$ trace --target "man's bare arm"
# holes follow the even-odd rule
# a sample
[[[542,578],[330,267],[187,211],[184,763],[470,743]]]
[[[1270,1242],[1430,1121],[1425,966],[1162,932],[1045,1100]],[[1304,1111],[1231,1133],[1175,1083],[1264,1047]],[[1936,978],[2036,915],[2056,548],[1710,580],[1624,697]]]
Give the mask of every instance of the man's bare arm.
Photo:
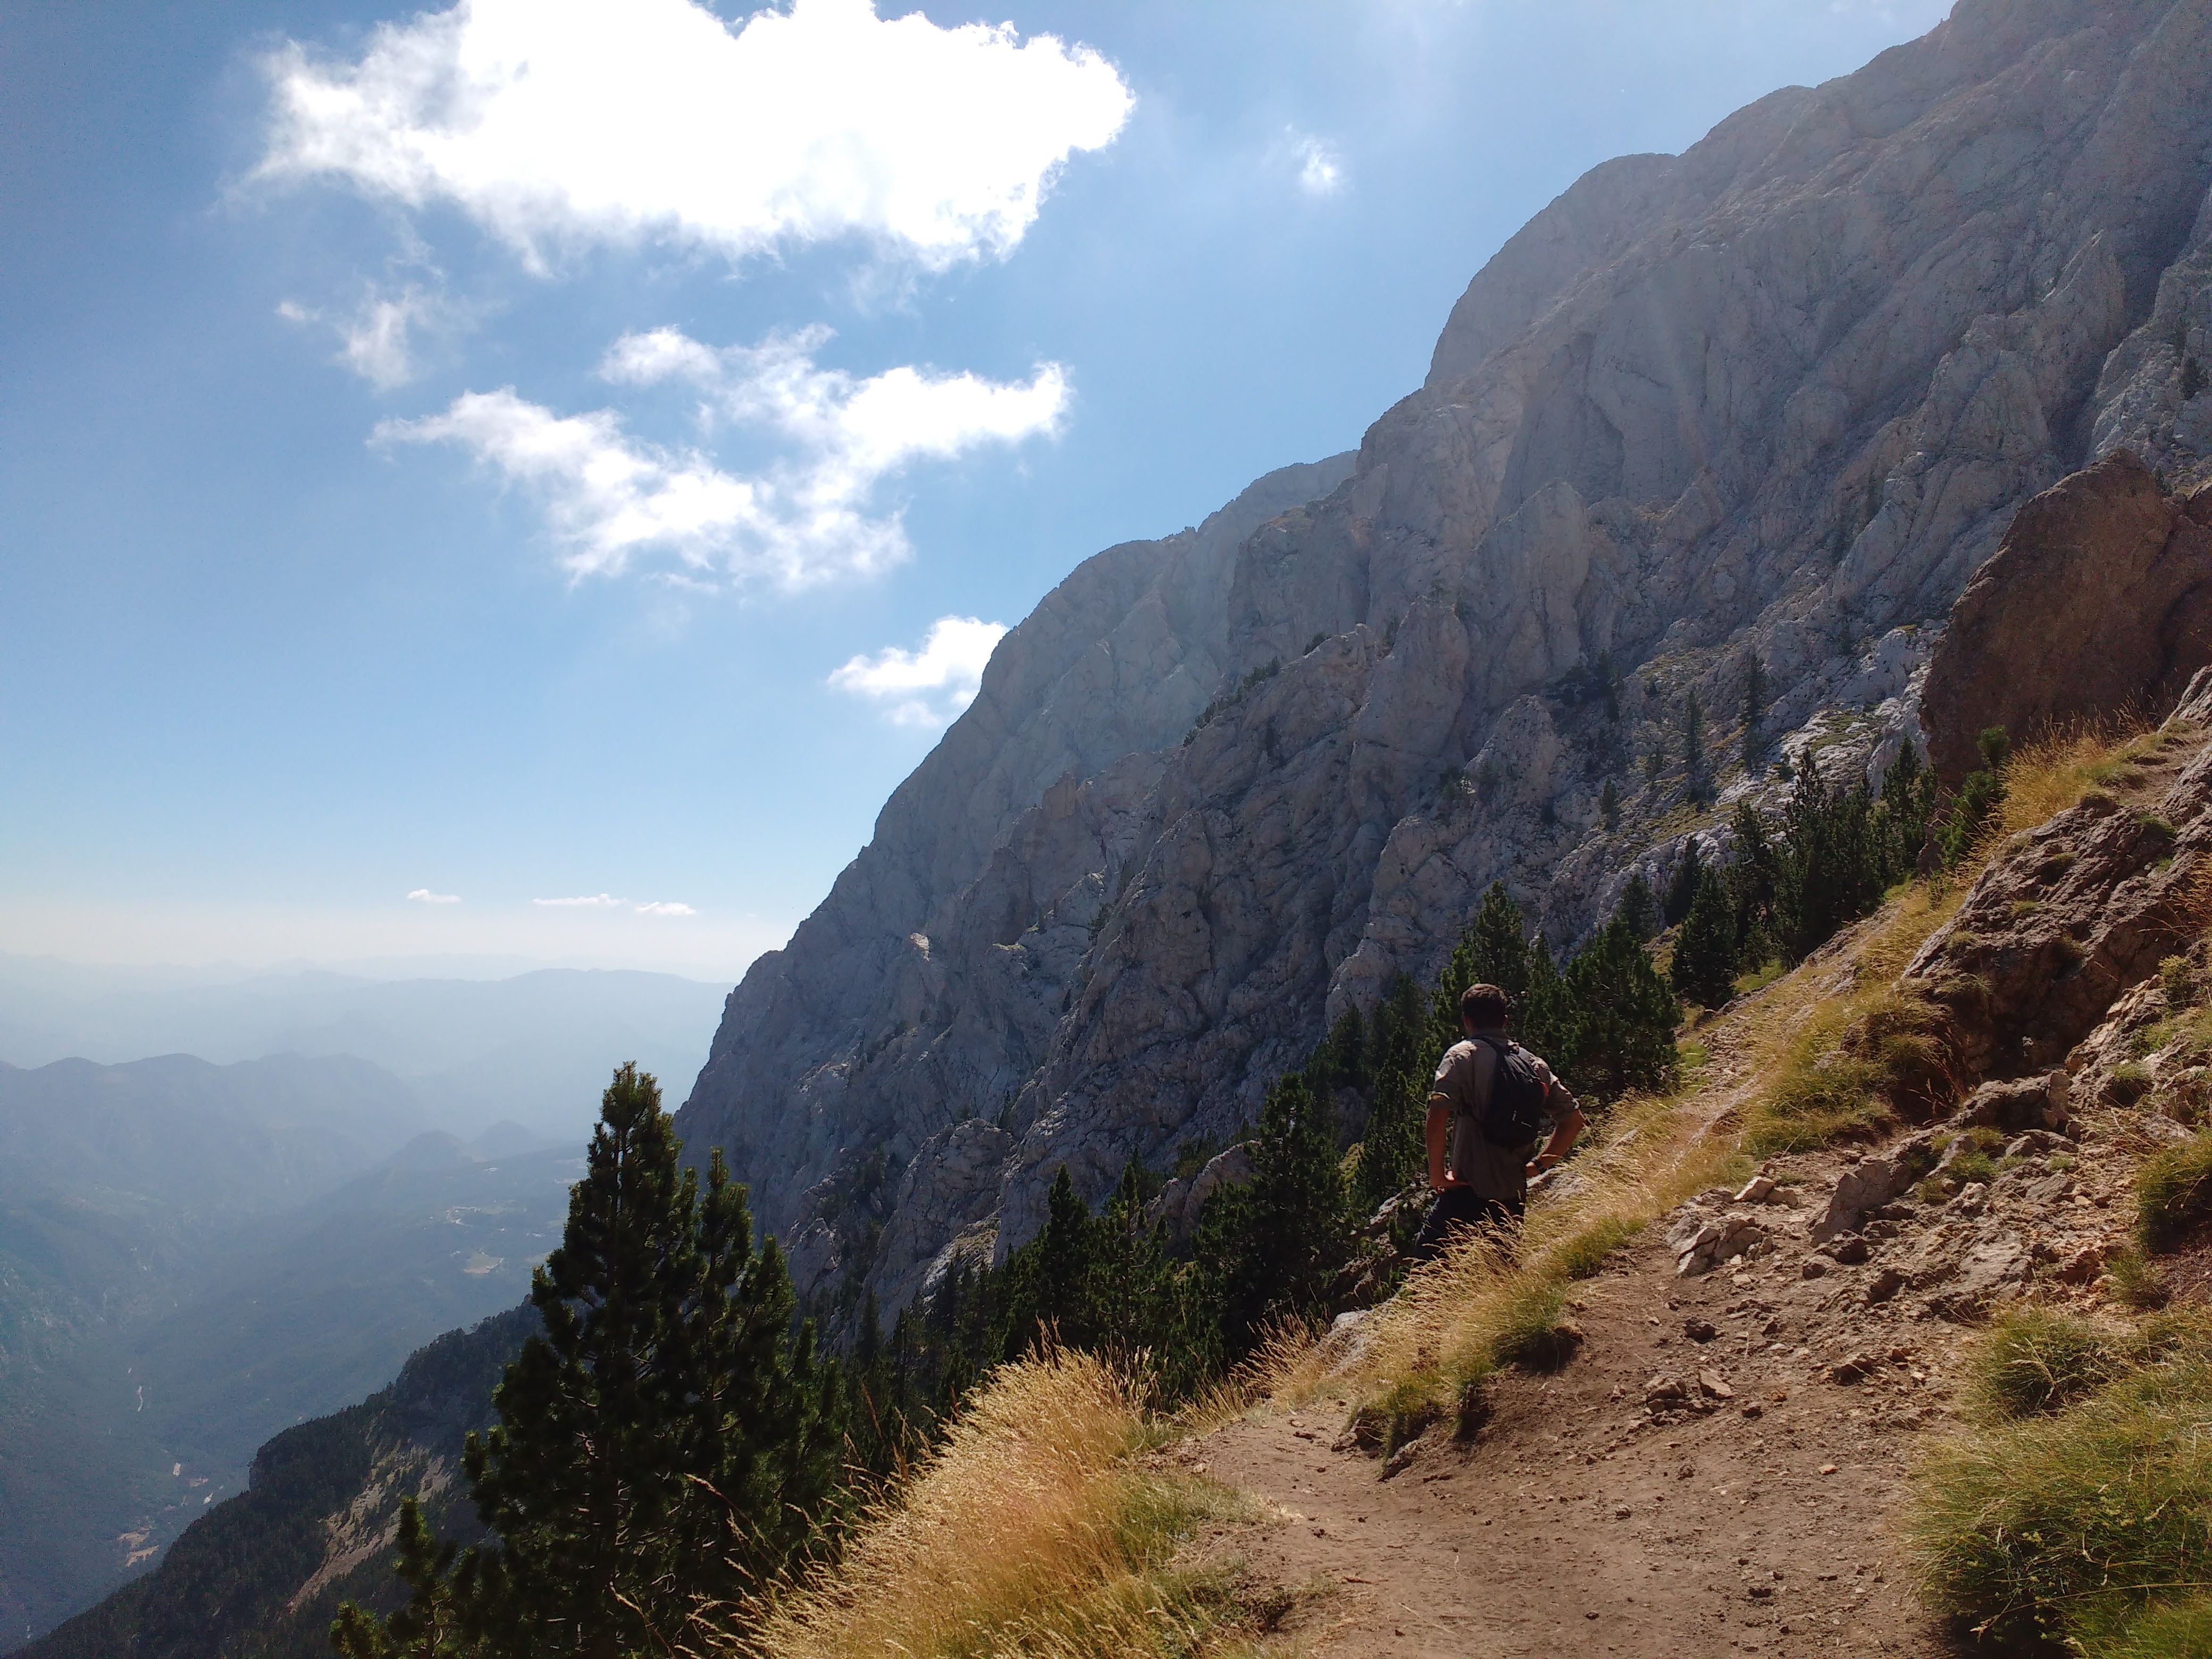
[[[1586,1125],[1586,1121],[1577,1105],[1571,1105],[1567,1115],[1557,1122],[1547,1143],[1529,1166],[1529,1173],[1534,1174],[1550,1167],[1564,1158]]]
[[[1446,1158],[1453,1112],[1450,1100],[1442,1094],[1433,1094],[1429,1099],[1425,1125],[1425,1132],[1429,1184],[1433,1190],[1442,1190],[1447,1186]]]

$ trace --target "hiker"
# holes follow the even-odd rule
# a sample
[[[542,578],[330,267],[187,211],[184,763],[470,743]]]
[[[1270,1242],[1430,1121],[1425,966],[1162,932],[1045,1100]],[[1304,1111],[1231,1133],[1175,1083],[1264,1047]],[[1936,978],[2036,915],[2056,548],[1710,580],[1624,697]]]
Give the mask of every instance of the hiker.
[[[1553,1167],[1569,1151],[1586,1122],[1574,1098],[1545,1061],[1510,1041],[1506,1033],[1510,1004],[1506,992],[1493,985],[1476,983],[1462,994],[1459,1010],[1464,1039],[1447,1050],[1434,1078],[1425,1125],[1429,1182],[1437,1196],[1412,1249],[1413,1261],[1428,1261],[1440,1253],[1452,1229],[1487,1224],[1513,1225],[1524,1212],[1528,1179]],[[1537,1137],[1548,1128],[1548,1139],[1531,1159]]]

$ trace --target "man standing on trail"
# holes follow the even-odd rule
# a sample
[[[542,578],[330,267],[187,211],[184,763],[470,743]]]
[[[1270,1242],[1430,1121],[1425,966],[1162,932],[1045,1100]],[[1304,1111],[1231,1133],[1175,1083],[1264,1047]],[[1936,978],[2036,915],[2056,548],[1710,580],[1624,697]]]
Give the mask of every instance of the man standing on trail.
[[[1490,1223],[1511,1225],[1523,1214],[1528,1177],[1550,1169],[1563,1158],[1586,1123],[1577,1102],[1545,1061],[1510,1041],[1505,1033],[1510,1003],[1505,992],[1492,984],[1475,984],[1462,994],[1459,1013],[1465,1039],[1448,1049],[1437,1072],[1428,1104],[1425,1133],[1429,1183],[1437,1196],[1411,1252],[1418,1262],[1439,1255],[1451,1230]],[[1529,1156],[1540,1133],[1549,1137],[1532,1160]]]

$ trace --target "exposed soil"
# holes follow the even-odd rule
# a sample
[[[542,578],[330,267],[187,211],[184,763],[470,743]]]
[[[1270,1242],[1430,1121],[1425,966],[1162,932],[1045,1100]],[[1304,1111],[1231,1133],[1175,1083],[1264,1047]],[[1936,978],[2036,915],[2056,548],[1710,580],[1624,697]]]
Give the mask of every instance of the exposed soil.
[[[1261,1411],[1182,1449],[1186,1464],[1259,1498],[1264,1518],[1253,1526],[1217,1528],[1211,1547],[1242,1556],[1254,1574],[1315,1595],[1299,1625],[1315,1650],[1332,1656],[1598,1653],[1662,1659],[1733,1651],[1941,1653],[1943,1644],[1905,1582],[1891,1535],[1915,1431],[1942,1418],[1957,1328],[1929,1328],[1880,1308],[1818,1322],[1796,1251],[1749,1273],[1680,1283],[1664,1242],[1649,1236],[1578,1296],[1582,1352],[1553,1377],[1512,1374],[1492,1383],[1492,1417],[1470,1445],[1434,1430],[1388,1480],[1376,1459],[1337,1443],[1350,1401],[1317,1401],[1300,1412]],[[1686,1370],[1711,1373],[1735,1398],[1655,1419],[1644,1407],[1648,1380]],[[1886,1361],[1868,1380],[1847,1386],[1823,1379],[1837,1347],[1881,1349]],[[1684,1322],[1702,1318],[1717,1332],[1703,1344],[1685,1336]]]

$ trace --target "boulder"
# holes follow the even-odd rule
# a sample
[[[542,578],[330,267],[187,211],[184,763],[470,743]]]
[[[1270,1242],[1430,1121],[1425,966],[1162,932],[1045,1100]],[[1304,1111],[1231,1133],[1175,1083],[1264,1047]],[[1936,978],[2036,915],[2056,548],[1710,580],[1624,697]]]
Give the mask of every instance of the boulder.
[[[1826,1208],[1813,1224],[1810,1236],[1823,1243],[1856,1231],[1869,1215],[1905,1193],[1936,1163],[1930,1138],[1923,1133],[1901,1143],[1886,1156],[1868,1156],[1843,1171]]]
[[[2186,503],[2169,496],[2147,466],[2124,449],[2063,480],[2020,507],[2001,544],[1953,606],[1945,635],[1930,663],[1921,707],[1930,758],[1941,779],[1952,787],[1979,765],[1976,737],[1984,727],[2004,726],[2016,746],[2051,728],[2134,710],[2163,714],[2197,670],[2212,663],[2212,495]]]

